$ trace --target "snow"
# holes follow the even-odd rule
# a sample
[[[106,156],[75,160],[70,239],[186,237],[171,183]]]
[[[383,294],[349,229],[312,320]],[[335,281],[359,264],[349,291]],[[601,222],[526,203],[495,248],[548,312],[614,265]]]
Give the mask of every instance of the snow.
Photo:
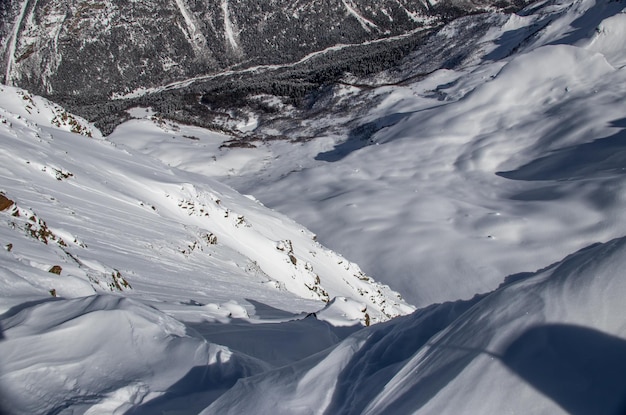
[[[233,51],[239,51],[240,47],[239,47],[237,39],[237,35],[235,32],[234,26],[232,22],[230,17],[229,6],[228,0],[221,0],[221,8],[223,15],[223,20],[225,35],[225,37]]]
[[[396,293],[363,274],[357,265],[321,246],[311,232],[278,213],[212,179],[167,166],[124,145],[105,140],[93,126],[52,103],[15,87],[0,87],[0,134],[4,148],[0,155],[0,174],[2,178],[0,224],[1,344],[0,405],[18,413],[125,413],[130,410],[151,414],[154,408],[176,408],[191,395],[197,402],[188,409],[197,413],[239,379],[280,364],[287,364],[334,345],[354,329],[415,310]],[[137,118],[117,131],[136,144],[151,137],[172,140],[171,132],[179,127],[154,117],[146,108],[131,111]],[[277,354],[277,342],[259,343],[250,351],[238,335],[232,345],[222,336],[216,337],[234,348],[207,342],[213,333],[223,334],[217,327],[234,327],[242,325],[245,340],[255,324],[260,338],[280,339],[285,351]],[[177,130],[186,144],[200,142],[217,151],[225,136],[191,127]],[[337,296],[350,303],[350,311],[325,317],[339,328],[306,315],[321,310]],[[301,345],[289,340],[300,330]]]
[[[322,355],[316,355],[295,365],[260,374],[236,385],[212,404],[203,414],[226,413],[252,413],[255,406],[261,412],[300,414],[313,413],[377,414],[382,413],[513,413],[528,411],[539,414],[572,413],[623,413],[626,385],[621,374],[626,366],[624,357],[626,328],[619,312],[626,285],[619,271],[624,265],[626,241],[621,238],[579,252],[544,271],[523,276],[487,296],[478,296],[472,300],[434,305],[411,315],[359,331]],[[334,392],[329,400],[329,388]]]
[[[148,107],[130,110],[133,118],[105,139],[90,123],[54,104],[14,87],[0,86],[0,340],[0,412],[79,414],[306,414],[457,413],[618,414],[626,411],[626,329],[623,300],[626,294],[625,140],[624,2],[581,0],[538,3],[516,16],[497,15],[488,21],[493,25],[465,64],[395,85],[368,88],[338,87],[331,92],[339,99],[371,102],[356,113],[337,114],[373,131],[362,141],[348,141],[340,128],[304,143],[254,141],[256,148],[227,148],[228,135],[158,119]],[[247,128],[253,130],[257,121],[252,113]]]
[[[378,27],[371,21],[362,16],[358,11],[352,1],[346,0],[342,0],[343,5],[347,10],[348,14],[355,18],[366,32],[371,32],[372,29],[378,29]]]
[[[15,202],[12,212],[5,214],[6,239],[16,239],[12,255],[18,262],[35,261],[47,270],[57,263],[68,273],[99,285],[116,284],[108,277],[119,272],[149,290],[152,297],[157,285],[171,286],[170,275],[185,274],[197,283],[195,302],[221,304],[234,299],[245,304],[245,298],[260,298],[251,293],[259,291],[270,297],[283,290],[305,299],[328,301],[336,296],[358,297],[376,321],[411,311],[390,289],[371,282],[356,265],[320,246],[310,232],[277,213],[217,182],[170,168],[151,158],[132,153],[105,140],[92,139],[63,132],[69,128],[93,135],[93,128],[80,124],[85,121],[68,116],[75,123],[67,126],[56,122],[58,108],[40,99],[32,100],[20,90],[5,87],[3,101],[8,108],[15,107],[15,112],[6,112],[5,142],[10,143],[11,153],[3,153],[4,195]],[[231,279],[231,274],[242,276],[239,280],[240,295],[218,288]],[[17,114],[28,106],[39,124],[34,124]],[[35,247],[42,242],[48,245],[49,257],[44,262]],[[154,127],[170,140],[168,124],[159,120]],[[192,136],[200,129],[190,129],[182,140],[193,143],[201,140]],[[64,297],[70,288],[58,285],[47,288]],[[215,293],[205,293],[207,280],[216,284]],[[191,292],[193,284],[187,279],[179,288]],[[223,136],[205,133],[202,137],[217,141]],[[33,237],[24,239],[24,235],[10,236],[17,230]],[[150,121],[138,120],[128,124],[141,126]],[[142,136],[131,131],[125,130],[131,139]],[[154,131],[146,128],[143,137]]]
[[[176,0],[176,3],[185,22],[186,26],[186,31],[191,43],[194,48],[194,52],[199,55],[203,53],[207,50],[207,41],[201,30],[198,29],[198,24],[195,19],[185,0]]]
[[[583,21],[609,28],[623,16],[623,4],[607,2],[575,2],[566,14],[558,3],[533,15],[507,18],[498,36],[494,27],[485,38],[484,55],[467,59],[473,65],[455,70],[439,70],[424,80],[403,86],[381,87],[360,97],[380,104],[365,115],[358,115],[361,125],[372,125],[379,131],[366,140],[325,137],[289,151],[294,163],[289,166],[279,145],[266,147],[276,155],[256,173],[222,178],[240,191],[253,194],[266,205],[285,213],[314,231],[323,243],[355,260],[365,270],[404,294],[416,306],[463,298],[495,289],[506,275],[542,268],[591,243],[624,235],[622,156],[620,150],[624,109],[624,74],[615,55],[620,48],[606,49],[609,57],[601,53],[594,27],[579,26]],[[491,56],[506,56],[515,40],[522,41],[521,52],[493,62]],[[545,29],[526,40],[539,23],[551,22]],[[623,40],[614,28],[616,44]],[[578,33],[588,33],[588,41]]]
[[[585,49],[599,53],[603,55],[611,65],[617,68],[622,68],[626,66],[626,62],[623,51],[626,46],[626,13],[621,13],[604,19],[596,29],[596,33],[584,46]]]
[[[205,387],[214,382],[219,385],[227,384],[234,371],[252,370],[256,364],[245,357],[231,352],[227,348],[211,344],[196,335],[188,335],[185,325],[158,311],[129,299],[108,295],[57,301],[42,301],[12,310],[2,321],[5,339],[0,345],[3,371],[0,380],[6,398],[10,396],[10,409],[16,413],[52,413],[57,411],[78,410],[88,413],[124,413],[148,397],[154,399],[167,393],[174,394],[176,381],[187,376],[186,381],[198,388]],[[46,359],[45,364],[41,363],[42,352]]]
[[[4,83],[9,84],[11,83],[11,75],[12,67],[14,63],[15,55],[17,48],[18,38],[18,34],[27,10],[29,4],[29,0],[23,0],[21,4],[20,11],[13,25],[13,29],[10,38],[6,41],[10,42],[6,45],[7,55],[6,72],[5,74]]]

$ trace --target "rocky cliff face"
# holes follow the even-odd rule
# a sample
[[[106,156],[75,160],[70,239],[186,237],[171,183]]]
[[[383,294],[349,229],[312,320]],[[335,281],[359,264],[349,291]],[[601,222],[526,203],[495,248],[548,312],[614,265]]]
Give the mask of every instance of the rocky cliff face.
[[[439,2],[432,0],[328,0],[303,1],[283,0],[49,0],[8,0],[0,5],[0,78],[4,83],[23,87],[43,95],[57,98],[83,96],[106,99],[114,95],[124,95],[138,88],[147,88],[186,78],[220,72],[227,69],[293,62],[313,52],[338,44],[353,44],[401,34],[462,14],[479,11],[492,6],[493,0],[446,0]],[[518,0],[498,1],[500,7],[512,6]]]

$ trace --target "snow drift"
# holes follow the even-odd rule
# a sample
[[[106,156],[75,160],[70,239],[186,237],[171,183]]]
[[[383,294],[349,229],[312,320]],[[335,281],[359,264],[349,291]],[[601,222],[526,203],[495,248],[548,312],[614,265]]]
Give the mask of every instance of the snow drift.
[[[102,413],[123,413],[143,401],[165,396],[173,400],[181,389],[186,394],[214,389],[225,389],[237,379],[265,369],[262,364],[232,352],[225,347],[210,344],[198,336],[189,335],[183,324],[156,310],[125,298],[104,295],[70,300],[50,300],[21,305],[10,310],[2,319],[5,341],[0,342],[2,372],[0,379],[6,407],[13,413],[33,414],[75,412],[95,414]]]
[[[261,374],[241,381],[209,407],[203,414],[240,413],[323,414],[358,414],[507,413],[522,410],[538,414],[619,414],[626,410],[626,381],[622,375],[626,365],[626,326],[621,316],[626,285],[621,271],[626,264],[626,238],[618,239],[589,247],[538,273],[517,276],[489,295],[478,296],[471,300],[434,305],[410,315],[360,331],[322,355],[317,355],[287,368]]]

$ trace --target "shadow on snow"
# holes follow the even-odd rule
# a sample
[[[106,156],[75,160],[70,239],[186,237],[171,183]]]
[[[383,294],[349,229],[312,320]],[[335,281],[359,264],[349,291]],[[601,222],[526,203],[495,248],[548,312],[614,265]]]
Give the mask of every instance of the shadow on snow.
[[[626,415],[626,341],[591,328],[564,324],[550,324],[531,328],[523,333],[509,345],[500,359],[510,369],[540,392],[551,399],[571,415]]]
[[[626,129],[622,130],[611,136],[594,140],[594,141],[557,150],[546,156],[536,159],[513,171],[497,172],[496,174],[502,177],[514,180],[531,181],[564,180],[576,179],[582,177],[603,176],[626,173]],[[620,128],[626,128],[626,123],[626,119],[613,121],[612,126]]]
[[[336,145],[332,150],[320,153],[315,156],[315,160],[321,161],[332,162],[340,161],[353,152],[376,143],[372,138],[375,133],[385,128],[393,125],[413,114],[410,112],[408,113],[396,113],[382,117],[374,121],[363,124],[351,130],[346,141]]]

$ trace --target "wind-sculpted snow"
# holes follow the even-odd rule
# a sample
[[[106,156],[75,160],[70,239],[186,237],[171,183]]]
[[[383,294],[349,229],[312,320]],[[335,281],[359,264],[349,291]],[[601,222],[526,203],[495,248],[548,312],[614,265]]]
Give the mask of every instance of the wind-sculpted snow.
[[[489,295],[477,296],[473,300],[434,305],[408,316],[358,332],[328,351],[286,368],[257,375],[240,382],[210,406],[203,414],[253,413],[255,408],[262,413],[293,414],[423,414],[457,413],[488,414],[513,413],[520,410],[540,414],[621,414],[626,408],[626,382],[622,375],[626,365],[626,328],[621,317],[626,286],[621,271],[626,264],[626,239],[621,238],[587,248],[540,272],[512,278],[506,285]]]
[[[517,407],[532,407],[533,413],[598,413],[615,414],[623,412],[626,383],[614,376],[626,363],[623,353],[625,342],[624,325],[617,316],[622,308],[620,298],[626,286],[618,271],[624,264],[626,241],[622,238],[583,250],[549,269],[498,291],[479,303],[447,330],[431,341],[424,351],[415,355],[387,386],[385,392],[369,406],[372,414],[391,409],[401,414],[421,408],[424,413],[442,413],[455,407],[473,408],[472,413],[505,413]],[[429,376],[439,379],[450,379],[449,383],[441,383],[435,399],[425,401],[418,388]],[[463,393],[463,387],[472,382],[472,390]]]
[[[0,344],[1,368],[0,385],[6,405],[14,414],[75,413],[123,413],[144,401],[166,397],[171,400],[200,391],[216,393],[229,387],[240,377],[248,376],[267,369],[263,363],[231,351],[225,347],[211,344],[191,332],[181,323],[155,309],[125,298],[106,295],[67,300],[43,300],[18,306],[5,313],[1,320],[5,339]]]

